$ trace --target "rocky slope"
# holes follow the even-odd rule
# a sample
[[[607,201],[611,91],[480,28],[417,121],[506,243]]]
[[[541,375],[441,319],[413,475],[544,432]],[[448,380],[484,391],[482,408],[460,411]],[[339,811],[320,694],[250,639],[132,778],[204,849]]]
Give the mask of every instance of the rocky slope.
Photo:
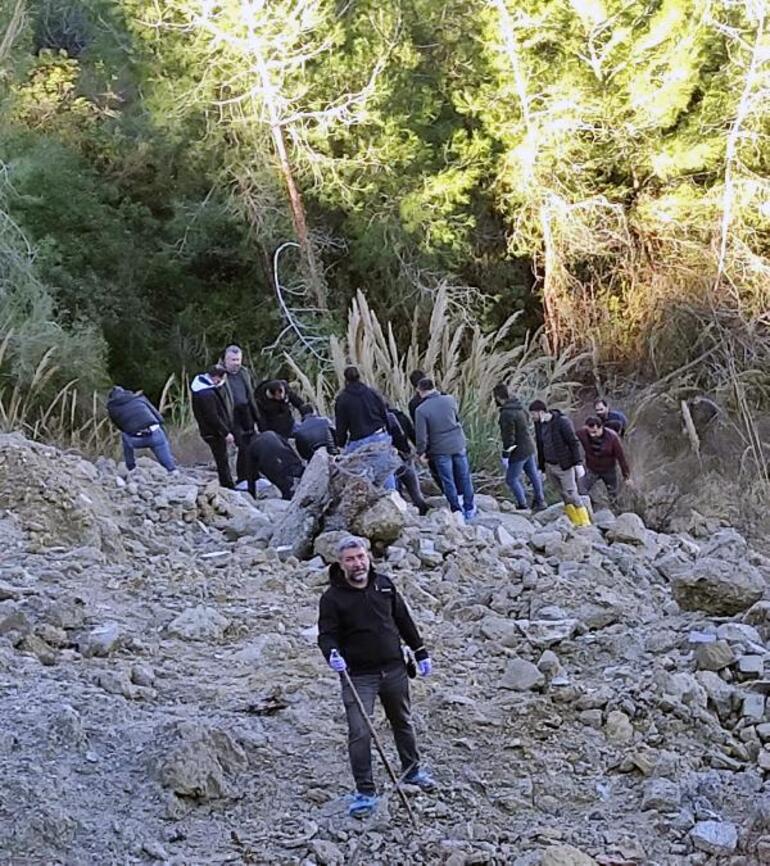
[[[127,480],[110,461],[91,463],[11,435],[0,437],[0,862],[11,864],[339,864],[514,864],[518,866],[602,866],[770,863],[770,716],[767,712],[770,564],[729,527],[700,538],[653,534],[633,515],[598,514],[598,527],[574,531],[557,507],[530,519],[487,497],[475,526],[459,526],[443,508],[421,519],[397,502],[375,504],[359,522],[373,536],[398,534],[380,562],[404,592],[432,650],[436,675],[413,686],[416,722],[424,758],[442,785],[435,796],[411,792],[420,827],[413,831],[394,795],[363,824],[345,816],[350,782],[338,685],[315,647],[316,605],[326,577],[322,556],[301,562],[292,553],[290,519],[307,522],[302,505],[220,491],[207,474],[190,471],[171,479],[148,460]],[[315,550],[325,552],[334,535],[318,537]]]

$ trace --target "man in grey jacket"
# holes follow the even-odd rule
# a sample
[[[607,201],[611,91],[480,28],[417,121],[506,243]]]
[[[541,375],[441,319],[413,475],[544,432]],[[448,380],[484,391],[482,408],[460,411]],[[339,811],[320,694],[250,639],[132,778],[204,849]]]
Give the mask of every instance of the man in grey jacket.
[[[439,393],[431,379],[425,378],[419,382],[417,387],[421,400],[415,411],[416,449],[420,457],[429,457],[433,462],[441,480],[441,486],[453,512],[462,512],[467,521],[475,517],[474,494],[468,457],[466,439],[459,416],[457,403],[454,397]],[[462,507],[459,501],[462,495]]]

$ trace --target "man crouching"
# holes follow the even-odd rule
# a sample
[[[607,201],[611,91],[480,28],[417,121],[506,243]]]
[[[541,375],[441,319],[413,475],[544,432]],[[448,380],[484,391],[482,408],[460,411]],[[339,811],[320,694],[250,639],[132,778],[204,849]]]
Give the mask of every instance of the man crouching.
[[[428,773],[420,768],[416,740],[411,718],[407,670],[401,645],[401,639],[413,650],[420,674],[425,677],[431,673],[431,661],[405,603],[389,578],[374,571],[363,539],[351,536],[343,539],[337,547],[338,562],[330,566],[330,585],[320,599],[318,644],[330,667],[341,675],[343,701],[347,717],[349,756],[357,791],[348,812],[355,817],[367,817],[375,807],[377,800],[372,771],[370,731],[344,674],[346,669],[370,719],[373,715],[375,698],[379,697],[391,726],[402,767],[405,783],[429,790],[436,786]]]

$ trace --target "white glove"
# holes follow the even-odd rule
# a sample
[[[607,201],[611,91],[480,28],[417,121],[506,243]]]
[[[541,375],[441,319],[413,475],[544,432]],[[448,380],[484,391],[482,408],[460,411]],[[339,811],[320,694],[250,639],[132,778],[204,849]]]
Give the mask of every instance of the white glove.
[[[507,471],[509,465],[509,462],[507,458],[501,458],[500,462],[502,468],[504,472],[508,472]]]
[[[583,478],[585,475],[585,467],[581,464],[575,465],[575,470],[576,478],[579,479]]]

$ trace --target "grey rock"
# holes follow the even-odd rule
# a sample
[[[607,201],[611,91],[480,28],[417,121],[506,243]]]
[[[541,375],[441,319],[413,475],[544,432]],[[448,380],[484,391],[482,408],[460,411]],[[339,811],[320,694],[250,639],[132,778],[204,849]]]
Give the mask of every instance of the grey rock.
[[[733,706],[733,696],[735,691],[734,687],[729,684],[719,677],[717,673],[709,671],[701,671],[696,674],[696,679],[705,690],[709,701],[713,706],[720,718],[726,718],[730,713]]]
[[[579,620],[569,618],[568,619],[552,620],[541,619],[535,620],[516,620],[516,624],[528,641],[537,648],[547,648],[574,637],[579,627]]]
[[[697,646],[695,650],[695,658],[697,666],[700,670],[715,671],[719,671],[730,666],[736,661],[736,657],[729,643],[725,641],[720,640],[712,643],[702,643]]]
[[[741,715],[745,718],[755,721],[763,721],[765,718],[765,713],[766,699],[765,695],[758,693],[748,693],[743,699],[741,709]]]
[[[634,738],[634,730],[629,718],[625,713],[619,710],[613,710],[608,715],[605,724],[605,735],[610,743],[621,744],[629,742]]]
[[[541,861],[541,866],[597,866],[596,860],[578,849],[570,845],[557,845],[546,849],[543,853]]]
[[[142,663],[135,663],[131,668],[130,676],[133,683],[137,685],[150,688],[154,686],[156,677],[153,669],[150,665]]]
[[[642,803],[642,811],[652,810],[660,812],[675,812],[679,810],[682,796],[679,785],[667,779],[659,778],[649,780],[644,787]]]
[[[561,543],[562,539],[562,534],[557,530],[540,530],[533,533],[530,539],[530,544],[534,549],[544,551],[547,547]]]
[[[690,832],[690,838],[696,849],[712,854],[721,855],[733,853],[737,849],[738,835],[736,826],[732,823],[715,821],[698,821]]]
[[[315,839],[310,843],[317,862],[323,866],[342,866],[345,862],[346,857],[342,850],[337,845],[327,840],[319,839]]]
[[[33,654],[42,665],[51,666],[55,664],[57,659],[57,652],[36,634],[31,633],[24,636],[19,645],[19,650]]]
[[[525,691],[540,687],[544,682],[544,676],[534,663],[521,658],[515,658],[510,660],[500,681],[500,687],[516,691]]]
[[[762,677],[764,673],[764,657],[759,655],[743,655],[738,659],[737,668],[740,673],[746,676],[757,677]]]
[[[614,526],[608,532],[608,536],[612,541],[637,545],[642,545],[646,543],[648,533],[642,518],[636,514],[629,511],[618,516]]]
[[[324,448],[315,452],[304,473],[291,500],[290,506],[278,521],[269,543],[275,547],[289,547],[293,555],[302,558],[310,556],[313,550],[313,541],[318,532],[323,512],[330,499],[331,469],[331,459]]]
[[[193,608],[189,608],[176,617],[167,627],[168,635],[191,641],[215,641],[221,639],[229,625],[229,620],[213,608],[202,605]]]
[[[315,539],[313,546],[313,552],[321,557],[328,563],[333,563],[337,561],[337,546],[342,539],[350,534],[349,532],[340,530],[321,532]]]
[[[540,657],[537,663],[538,670],[540,670],[545,676],[554,676],[561,670],[561,666],[557,654],[550,650],[545,650]]]

